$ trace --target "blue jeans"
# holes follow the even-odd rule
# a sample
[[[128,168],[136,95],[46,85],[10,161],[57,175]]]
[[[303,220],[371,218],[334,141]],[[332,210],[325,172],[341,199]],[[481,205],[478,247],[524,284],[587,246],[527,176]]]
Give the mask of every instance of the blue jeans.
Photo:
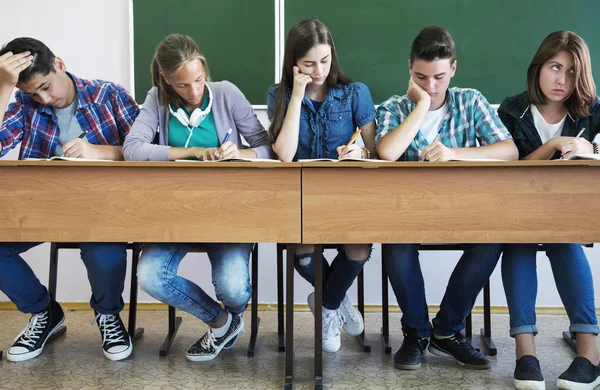
[[[118,314],[123,308],[124,304],[122,296],[126,271],[126,243],[79,243],[81,257],[86,267],[92,291],[92,296],[90,302],[91,307],[101,314]],[[20,311],[27,313],[36,313],[42,311],[48,304],[51,298],[47,289],[43,286],[20,254],[41,243],[0,243],[0,290],[4,292]]]
[[[330,266],[324,256],[322,260],[323,300],[323,306],[331,310],[336,310],[340,305],[345,296],[347,291],[362,269],[368,259],[356,260],[349,258],[343,248],[339,248],[337,255]],[[295,256],[294,267],[302,277],[314,286],[314,253],[312,252]]]
[[[220,304],[213,299],[197,285],[184,277],[177,275],[178,268],[185,255],[194,248],[194,244],[145,244],[137,269],[138,281],[141,288],[154,298],[191,314],[208,324],[213,323],[224,311]],[[249,266],[249,257],[254,244],[250,243],[228,243],[226,244],[204,244],[212,269],[212,280],[218,300],[222,302],[228,311],[235,314],[242,313],[245,309],[251,297],[252,287],[250,283]]]
[[[544,244],[543,248],[549,258],[557,289],[568,315],[570,322],[569,332],[574,332],[598,334],[599,330],[595,309],[593,281],[590,267],[581,244]],[[529,333],[537,334],[535,306],[536,304],[537,286],[536,257],[538,244],[507,244],[504,249],[502,260],[502,277],[510,315],[510,335],[514,336],[518,334]]]
[[[465,328],[465,319],[472,309],[479,293],[491,275],[500,257],[502,245],[498,244],[483,244],[470,247],[465,250],[454,270],[448,283],[439,311],[433,321],[433,326],[435,333],[442,336],[451,335]],[[403,314],[401,322],[404,331],[412,330],[417,332],[420,337],[430,337],[432,332],[432,326],[429,321],[427,304],[423,277],[419,261],[419,244],[383,244],[382,249],[382,259],[384,263],[393,289]]]

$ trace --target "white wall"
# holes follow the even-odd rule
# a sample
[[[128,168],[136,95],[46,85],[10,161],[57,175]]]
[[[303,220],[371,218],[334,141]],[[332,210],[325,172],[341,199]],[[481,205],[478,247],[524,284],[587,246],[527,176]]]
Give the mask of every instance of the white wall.
[[[102,79],[114,81],[131,90],[129,31],[130,27],[129,0],[107,0],[99,1],[77,0],[56,0],[49,5],[48,0],[30,0],[3,4],[0,28],[0,42],[5,43],[19,36],[29,36],[43,40],[56,54],[65,60],[68,70],[81,77]],[[58,301],[81,302],[89,300],[90,290],[85,271],[77,250],[63,250],[60,255],[59,266]],[[421,255],[421,263],[425,279],[429,304],[440,304],[448,278],[459,257],[459,252],[428,252]],[[259,300],[265,303],[276,303],[276,257],[274,244],[260,244],[260,259]],[[540,254],[538,266],[539,283],[538,306],[561,306],[547,259]],[[376,245],[371,261],[365,266],[366,302],[370,304],[381,304],[381,288],[380,277],[381,267],[380,246]],[[205,255],[192,254],[182,263],[179,273],[205,287],[213,295],[210,273],[205,271],[209,265]],[[43,244],[22,255],[45,284],[48,277],[49,244]],[[506,305],[498,267],[491,279],[492,305]],[[597,245],[594,249],[586,249],[591,264],[596,286],[600,286],[600,249]],[[312,287],[296,274],[295,278],[296,284],[295,301],[303,304]],[[151,298],[141,291],[139,298],[140,302],[152,302]],[[4,158],[17,159],[18,153],[14,149]],[[263,124],[267,124],[265,112],[260,110],[259,116]],[[351,300],[356,301],[355,287],[350,290]],[[600,302],[600,287],[596,292],[596,302]],[[8,300],[6,296],[0,293],[0,301]],[[327,257],[333,260],[334,254],[328,251]],[[390,287],[390,300],[396,302]],[[129,286],[125,287],[125,298],[129,293]]]

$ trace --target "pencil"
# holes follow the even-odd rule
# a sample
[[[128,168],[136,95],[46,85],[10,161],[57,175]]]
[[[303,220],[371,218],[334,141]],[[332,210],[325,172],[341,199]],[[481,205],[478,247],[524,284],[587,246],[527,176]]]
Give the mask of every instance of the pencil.
[[[361,130],[359,127],[352,136],[350,140],[339,155],[338,154],[338,159],[340,159],[346,152],[349,147],[355,142],[356,138],[360,135],[361,131]]]

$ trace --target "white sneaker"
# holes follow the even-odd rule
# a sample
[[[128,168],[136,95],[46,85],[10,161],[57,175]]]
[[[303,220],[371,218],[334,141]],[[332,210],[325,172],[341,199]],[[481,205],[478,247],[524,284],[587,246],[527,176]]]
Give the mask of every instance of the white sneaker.
[[[364,330],[364,321],[362,316],[358,309],[354,307],[348,297],[346,295],[337,310],[340,321],[344,330],[349,334],[353,336],[357,336],[361,334]]]
[[[336,352],[340,349],[341,345],[341,339],[340,330],[341,324],[339,316],[337,310],[330,310],[324,307],[323,306],[322,325],[322,345],[323,349],[327,352]]]
[[[322,343],[323,349],[327,352],[337,352],[341,346],[341,341],[340,328],[342,324],[337,310],[332,310],[322,307]],[[308,305],[314,316],[314,292],[307,297]]]

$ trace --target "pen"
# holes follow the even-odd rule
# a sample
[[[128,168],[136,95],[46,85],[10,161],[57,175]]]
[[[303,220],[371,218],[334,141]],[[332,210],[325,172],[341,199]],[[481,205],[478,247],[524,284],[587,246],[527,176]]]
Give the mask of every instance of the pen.
[[[344,148],[340,154],[338,155],[338,159],[340,159],[346,152],[349,147],[353,144],[356,139],[360,134],[361,133],[361,129],[359,127],[354,133],[351,138],[347,145]]]
[[[81,133],[78,137],[80,139],[84,139],[86,137],[87,133],[85,131]],[[63,157],[64,157],[64,153],[60,156]]]
[[[232,132],[232,128],[230,128],[227,132],[222,141],[221,144],[222,145],[228,141]],[[218,155],[215,155],[215,159],[218,160]]]
[[[577,135],[576,135],[575,139],[579,138],[583,133],[586,129],[585,126],[584,129],[583,127]],[[561,154],[560,160],[561,159],[563,159],[564,154]]]

